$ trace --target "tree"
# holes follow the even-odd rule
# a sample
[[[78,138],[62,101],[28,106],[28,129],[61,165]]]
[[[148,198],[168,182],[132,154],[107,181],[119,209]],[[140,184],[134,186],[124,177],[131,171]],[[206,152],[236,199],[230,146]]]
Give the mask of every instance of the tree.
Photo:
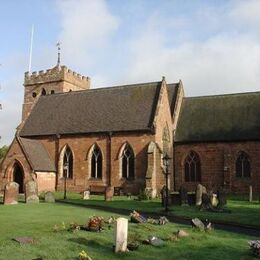
[[[5,145],[4,146],[0,148],[0,160],[4,157],[7,152],[7,151],[9,147]]]

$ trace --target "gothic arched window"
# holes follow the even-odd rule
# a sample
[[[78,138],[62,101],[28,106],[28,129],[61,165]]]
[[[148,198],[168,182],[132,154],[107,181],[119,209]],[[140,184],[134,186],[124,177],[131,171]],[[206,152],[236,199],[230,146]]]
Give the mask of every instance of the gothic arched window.
[[[122,171],[122,177],[128,179],[134,179],[135,175],[135,158],[134,153],[132,148],[129,144],[125,144],[124,148],[122,152],[121,158],[122,164],[121,163]]]
[[[201,181],[201,168],[199,156],[193,151],[191,151],[188,155],[185,160],[184,166],[185,176],[185,181],[188,182],[197,182]]]
[[[71,150],[68,146],[64,154],[63,161],[63,177],[70,178],[72,179],[73,177],[73,155]]]
[[[236,177],[246,178],[250,178],[251,174],[251,169],[249,157],[245,152],[241,151],[238,156],[238,157],[236,161]]]
[[[91,156],[91,178],[96,178],[101,179],[102,177],[102,154],[100,149],[96,144],[93,148]]]

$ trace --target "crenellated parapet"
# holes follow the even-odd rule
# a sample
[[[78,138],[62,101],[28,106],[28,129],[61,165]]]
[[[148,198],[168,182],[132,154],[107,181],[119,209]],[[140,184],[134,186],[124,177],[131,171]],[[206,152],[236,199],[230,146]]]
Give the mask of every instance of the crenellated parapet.
[[[43,84],[55,82],[64,81],[70,83],[79,87],[83,89],[88,89],[90,86],[90,78],[84,76],[69,69],[65,66],[55,66],[54,68],[45,70],[37,71],[30,73],[29,72],[25,72],[24,85],[26,86]]]

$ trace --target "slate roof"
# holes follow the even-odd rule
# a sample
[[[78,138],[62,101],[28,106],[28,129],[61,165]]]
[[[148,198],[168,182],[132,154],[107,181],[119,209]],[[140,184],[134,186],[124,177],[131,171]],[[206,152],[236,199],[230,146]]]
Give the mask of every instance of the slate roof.
[[[18,138],[18,139],[29,161],[34,171],[38,171],[55,172],[56,170],[55,166],[52,160],[51,160],[47,151],[41,142],[37,140],[32,139],[22,138]]]
[[[140,130],[151,131],[156,108],[158,101],[161,86],[161,82],[156,82],[121,86],[105,88],[100,88],[81,91],[70,92],[44,96],[41,97],[33,109],[21,131],[19,136],[35,136],[59,134],[69,134],[88,133],[118,131],[131,131]],[[171,92],[171,96],[174,97],[174,84],[170,86]]]
[[[185,98],[182,105],[176,132],[175,142],[195,142],[218,141],[260,140],[260,92],[253,92],[249,93],[234,94]]]

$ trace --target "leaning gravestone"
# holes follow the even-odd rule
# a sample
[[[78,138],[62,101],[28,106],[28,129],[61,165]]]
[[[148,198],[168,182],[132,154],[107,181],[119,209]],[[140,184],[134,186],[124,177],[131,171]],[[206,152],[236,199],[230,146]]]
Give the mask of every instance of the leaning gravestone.
[[[45,202],[50,203],[55,203],[55,198],[53,193],[49,191],[50,192],[47,192],[45,193],[44,198]]]
[[[19,184],[15,182],[10,182],[6,184],[4,192],[4,199],[3,201],[5,205],[10,205],[19,203],[18,202],[19,188]]]
[[[202,203],[202,194],[207,193],[206,187],[202,186],[204,185],[199,184],[197,185],[196,194],[196,206],[200,206]]]
[[[199,219],[197,218],[195,218],[191,220],[192,227],[199,228],[197,229],[204,230],[205,228],[205,226],[203,222]]]
[[[33,180],[28,181],[25,185],[25,199],[26,203],[39,203],[38,191],[37,182]]]
[[[128,219],[124,218],[119,218],[116,220],[115,227],[115,251],[116,253],[121,252],[126,252],[127,250],[127,245],[128,227]]]

